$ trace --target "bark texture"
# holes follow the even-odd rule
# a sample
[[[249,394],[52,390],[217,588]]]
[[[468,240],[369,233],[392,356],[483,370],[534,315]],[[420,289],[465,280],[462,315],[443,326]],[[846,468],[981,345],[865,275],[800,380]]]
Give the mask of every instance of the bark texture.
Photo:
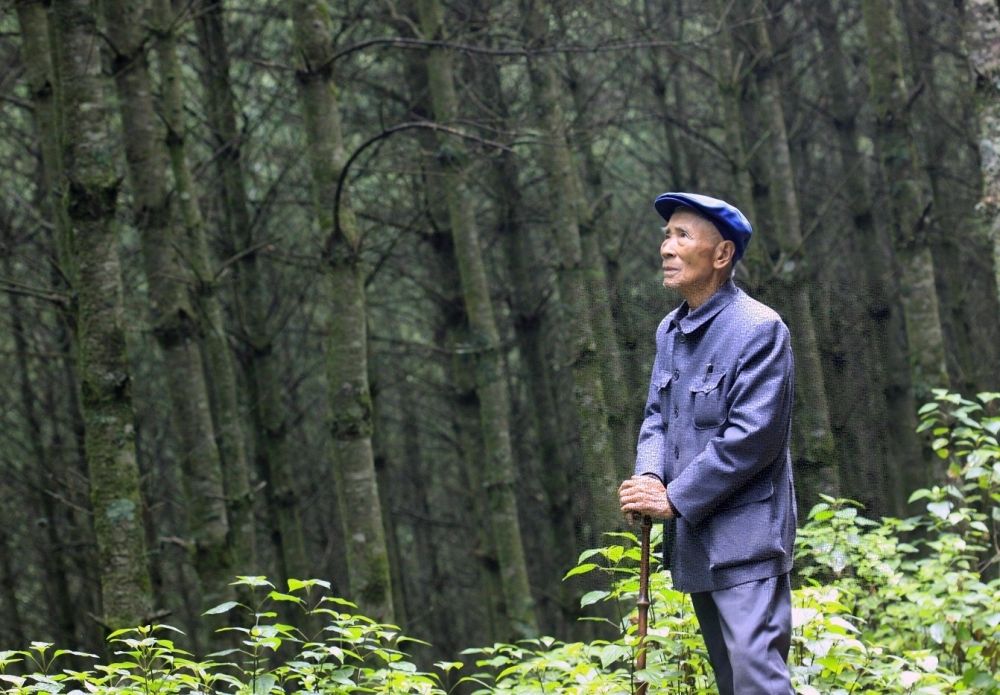
[[[471,347],[476,353],[476,388],[480,409],[480,418],[487,461],[484,472],[483,489],[487,498],[500,568],[506,611],[514,634],[523,637],[536,635],[538,631],[522,542],[514,485],[516,478],[510,436],[510,404],[503,355],[491,300],[478,232],[472,213],[469,196],[463,194],[462,177],[463,148],[461,144],[442,136],[438,143],[438,155],[444,169],[443,178],[449,215],[449,221],[471,334]],[[436,121],[452,124],[459,115],[449,52],[440,48],[433,48],[427,51],[427,74],[432,105]],[[443,38],[443,8],[439,0],[418,0],[419,24],[425,38],[436,40]]]
[[[869,492],[861,498],[869,509],[879,509],[876,491],[903,485],[894,472],[904,470],[923,457],[919,442],[911,435],[918,425],[909,359],[904,310],[901,302],[899,274],[888,221],[879,219],[875,211],[870,177],[858,145],[860,136],[856,103],[852,103],[848,79],[849,71],[836,16],[831,6],[817,3],[815,19],[820,40],[827,58],[823,73],[830,96],[832,124],[837,138],[840,180],[844,182],[844,197],[857,232],[850,236],[849,252],[851,265],[860,270],[865,285],[863,315],[875,354],[871,355],[864,344],[857,345],[855,354],[865,355],[866,383],[846,378],[841,382],[855,391],[853,396],[845,394],[846,406],[851,418],[861,418],[856,434],[862,448],[858,453],[876,454],[876,459],[892,461],[890,466],[857,466],[846,460],[841,469],[847,490]],[[872,416],[885,423],[892,446],[887,445],[886,438],[877,436],[870,426]],[[886,508],[902,513],[900,494],[894,492]]]
[[[182,237],[189,252],[185,259],[194,291],[192,301],[197,329],[212,407],[213,423],[219,454],[229,531],[228,542],[231,551],[233,571],[239,574],[255,574],[260,571],[256,557],[253,498],[247,448],[241,421],[236,374],[228,339],[222,304],[203,217],[198,202],[198,191],[193,180],[187,154],[187,129],[184,115],[183,76],[176,52],[177,30],[185,16],[172,11],[170,0],[153,0],[152,12],[155,26],[155,47],[160,70],[163,132],[174,181],[172,196],[179,209],[184,229]]]
[[[980,204],[993,242],[994,264],[998,287],[1000,287],[1000,7],[992,0],[965,0],[962,4],[964,12],[964,25],[969,61],[975,77],[976,110],[979,128],[979,151],[983,180],[982,198]]]
[[[549,230],[558,250],[559,322],[566,336],[564,366],[571,370],[574,388],[572,398],[579,430],[583,485],[576,488],[573,495],[586,511],[577,512],[578,522],[593,529],[583,534],[591,542],[596,542],[598,530],[613,527],[621,517],[613,492],[625,475],[625,462],[617,464],[609,424],[609,412],[602,366],[610,361],[602,358],[594,325],[591,292],[603,284],[605,309],[607,305],[607,281],[594,270],[594,264],[600,262],[600,254],[593,236],[586,245],[581,235],[579,215],[582,203],[571,150],[566,139],[561,91],[552,66],[545,57],[529,59],[533,106],[543,135],[542,156],[552,208]],[[544,16],[534,2],[523,2],[526,38],[531,46],[541,45],[546,34]],[[605,344],[615,339],[610,335],[602,336]],[[631,449],[621,444],[621,455]]]
[[[238,333],[247,351],[246,359],[252,407],[250,413],[256,437],[255,450],[258,469],[263,480],[275,552],[280,564],[279,573],[282,578],[301,578],[308,574],[310,564],[306,557],[289,440],[289,421],[283,404],[279,355],[275,353],[273,328],[269,325],[270,301],[262,268],[261,245],[251,218],[242,162],[242,137],[237,124],[234,96],[229,74],[230,64],[224,29],[224,2],[212,0],[199,0],[195,4],[198,43],[204,62],[204,94],[222,200],[224,233],[227,248],[236,260],[232,266],[235,277],[235,301]]]
[[[867,39],[871,96],[876,118],[875,143],[884,182],[889,194],[889,211],[893,228],[894,249],[900,260],[902,299],[905,313],[914,383],[925,395],[930,387],[949,385],[939,305],[934,283],[934,261],[927,238],[928,219],[933,201],[929,180],[921,169],[906,115],[910,95],[903,67],[901,30],[895,1],[864,0],[862,4],[864,26]]]
[[[757,16],[754,27],[758,65],[756,75],[760,99],[760,118],[768,130],[768,147],[773,229],[760,230],[761,235],[773,236],[779,253],[775,275],[767,291],[783,309],[791,332],[796,361],[796,400],[794,436],[800,439],[796,448],[797,482],[803,495],[810,500],[818,490],[836,497],[840,491],[837,456],[830,424],[828,401],[824,381],[816,328],[810,303],[809,284],[803,280],[809,273],[804,245],[800,206],[795,184],[796,174],[793,166],[773,47],[765,18],[767,7],[763,2],[750,2],[748,16]]]
[[[297,75],[309,147],[309,157],[317,219],[326,241],[329,293],[334,309],[331,314],[327,352],[327,374],[330,393],[332,452],[336,473],[352,595],[368,614],[385,623],[394,621],[388,552],[374,464],[372,442],[373,418],[368,376],[366,312],[359,259],[360,236],[350,208],[340,207],[340,220],[333,219],[335,188],[344,160],[339,112],[332,69],[332,29],[325,5],[311,0],[297,0],[291,8],[299,63]]]
[[[102,0],[102,5],[116,83],[127,165],[132,186],[135,223],[139,230],[153,324],[153,334],[163,354],[172,416],[180,447],[187,501],[187,526],[195,552],[194,563],[202,583],[203,600],[214,606],[230,593],[229,585],[232,575],[232,559],[228,543],[229,528],[221,468],[199,342],[199,323],[188,293],[192,278],[189,266],[178,255],[185,246],[182,229],[175,219],[168,187],[168,160],[163,129],[154,108],[147,53],[148,45],[138,5],[130,0]]]
[[[121,179],[114,165],[116,155],[110,86],[101,69],[99,34],[90,4],[84,0],[61,0],[53,2],[60,45],[60,70],[63,80],[61,112],[75,115],[65,120],[64,183],[74,251],[78,268],[78,352],[86,451],[101,575],[102,622],[114,628],[140,624],[151,614],[150,582],[144,541],[130,389],[130,371],[126,356],[120,263],[114,218]]]

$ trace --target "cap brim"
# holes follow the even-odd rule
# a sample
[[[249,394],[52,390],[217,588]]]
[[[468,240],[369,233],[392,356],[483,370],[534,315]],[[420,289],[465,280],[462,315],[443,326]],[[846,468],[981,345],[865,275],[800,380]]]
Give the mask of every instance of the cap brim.
[[[714,221],[718,218],[714,211],[707,208],[696,200],[688,197],[682,194],[672,193],[665,193],[657,197],[654,202],[654,207],[664,220],[668,221],[671,216],[678,207],[688,207],[696,211]]]

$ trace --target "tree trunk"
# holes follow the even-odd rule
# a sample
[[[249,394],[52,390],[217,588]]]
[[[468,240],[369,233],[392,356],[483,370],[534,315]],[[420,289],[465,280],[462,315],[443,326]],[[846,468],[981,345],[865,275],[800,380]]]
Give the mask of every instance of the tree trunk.
[[[48,623],[52,625],[53,638],[62,643],[72,643],[75,639],[75,621],[64,556],[59,536],[60,526],[55,496],[64,494],[59,478],[63,463],[47,450],[43,428],[43,413],[32,383],[27,354],[29,349],[20,298],[10,293],[10,319],[16,357],[18,386],[25,425],[33,459],[29,466],[38,509],[45,522],[37,542],[44,585],[45,603],[48,609]],[[3,254],[3,268],[5,277],[13,277],[9,254]],[[19,618],[14,627],[21,629]],[[22,641],[14,644],[27,644]]]
[[[962,7],[969,62],[975,74],[975,90],[976,108],[979,127],[978,143],[983,182],[983,189],[980,203],[983,217],[987,225],[993,242],[994,264],[997,286],[1000,287],[1000,48],[1000,8],[990,0],[966,0],[959,5]]]
[[[548,299],[551,295],[551,274],[536,261],[540,254],[533,230],[524,222],[523,213],[526,203],[521,194],[518,158],[511,152],[504,151],[498,157],[493,172],[493,185],[499,193],[499,236],[503,244],[511,281],[509,290],[513,325],[523,363],[522,373],[529,395],[521,405],[525,412],[525,420],[533,424],[534,436],[528,437],[525,446],[533,451],[533,455],[518,457],[531,467],[522,470],[521,478],[536,482],[544,495],[540,553],[545,557],[535,569],[536,576],[558,576],[574,565],[578,553],[582,550],[575,541],[572,487],[568,476],[580,451],[569,445],[561,429],[550,371],[551,357],[546,345],[558,337],[545,338],[549,324]],[[541,597],[538,606],[539,620],[544,619],[547,605],[557,633],[563,633],[576,625],[578,601],[569,583],[561,582],[558,591],[551,596]],[[516,129],[508,110],[507,96],[503,92],[500,73],[494,64],[479,69],[484,92],[502,120],[512,132]],[[529,485],[527,494],[522,490],[521,501],[535,492]]]
[[[570,205],[576,210],[589,299],[590,317],[601,368],[601,379],[612,447],[612,464],[619,478],[631,474],[638,433],[638,418],[627,416],[631,412],[639,412],[627,388],[618,328],[614,315],[621,315],[621,305],[615,303],[620,295],[613,292],[605,241],[609,235],[604,216],[609,212],[611,197],[605,188],[599,156],[595,153],[591,128],[587,124],[588,103],[586,86],[591,83],[579,70],[575,56],[566,55],[566,79],[560,79],[552,69],[554,57],[542,58],[536,64],[548,70],[552,96],[559,98],[568,90],[582,128],[573,134],[566,132],[565,121],[552,122],[556,130],[549,134],[555,146],[565,145],[569,150],[568,161],[574,164],[573,149],[578,153],[583,166],[570,166],[571,183],[575,196]],[[539,21],[537,0],[531,0],[535,9],[534,16],[529,12],[526,24],[531,39],[544,42],[546,38],[545,24]],[[554,9],[562,26],[566,11],[570,4],[556,3]],[[680,80],[673,80],[674,89],[679,89]],[[616,503],[616,496],[613,490],[608,496]],[[620,522],[616,504],[615,522]]]
[[[476,388],[487,461],[484,467],[484,482],[500,567],[505,603],[512,630],[519,637],[534,636],[538,631],[528,577],[514,490],[516,476],[510,438],[510,403],[505,376],[505,364],[493,311],[476,225],[473,220],[469,197],[463,194],[462,175],[463,149],[461,144],[442,136],[438,141],[439,154],[447,168],[443,175],[450,224],[471,334],[471,345],[476,351]],[[427,52],[427,72],[435,120],[444,123],[454,122],[458,114],[450,57],[446,49],[432,48]],[[434,40],[443,39],[443,8],[438,0],[420,0],[418,4],[420,25],[425,37]]]
[[[448,226],[448,211],[444,167],[437,158],[423,157],[420,162],[421,180],[423,188],[421,238],[417,244],[421,254],[419,264],[435,282],[434,294],[437,311],[432,324],[432,344],[443,346],[447,354],[435,366],[441,373],[445,414],[441,418],[446,435],[459,456],[457,464],[450,458],[425,454],[428,460],[420,461],[413,486],[419,517],[428,520],[417,524],[418,545],[434,544],[427,523],[457,520],[458,524],[467,524],[469,517],[478,520],[463,538],[466,545],[458,552],[470,554],[475,560],[472,571],[477,595],[476,610],[461,611],[452,628],[443,630],[455,635],[454,647],[461,648],[461,635],[482,635],[485,640],[501,640],[511,634],[506,615],[498,560],[487,497],[480,470],[485,457],[476,384],[476,359],[469,349],[470,333],[455,256],[453,239]],[[423,56],[414,53],[406,65],[406,77],[411,96],[410,119],[432,121],[426,62]],[[447,625],[449,601],[458,600],[459,595],[446,591],[430,603],[436,625]],[[452,554],[439,552],[435,556],[432,577],[436,587],[454,585],[442,580]],[[422,153],[435,153],[437,140],[431,131],[422,129],[415,135]],[[448,488],[431,481],[456,478],[463,497],[456,502]],[[405,417],[405,435],[409,441],[420,444],[416,421]],[[422,449],[433,449],[428,442]]]
[[[95,19],[87,0],[56,0],[55,7],[59,39],[60,71],[63,78],[61,113],[75,115],[65,121],[65,184],[73,247],[77,259],[79,310],[78,318],[79,356],[86,453],[101,574],[102,621],[111,628],[141,624],[150,614],[150,584],[143,533],[130,390],[130,373],[125,351],[121,275],[114,218],[120,179],[114,168],[115,154],[110,86],[101,71],[100,42]]]
[[[154,337],[163,354],[172,418],[179,441],[186,493],[188,532],[194,544],[195,564],[201,583],[202,599],[210,608],[231,595],[232,559],[227,541],[229,532],[221,467],[198,339],[199,324],[188,295],[191,274],[178,253],[186,246],[174,217],[167,185],[168,163],[164,134],[154,109],[142,19],[138,6],[128,0],[104,0],[101,4],[104,14],[118,94],[127,163],[150,298]]]
[[[974,75],[962,50],[963,36],[960,13],[951,5],[923,0],[902,0],[901,9],[909,45],[904,53],[916,96],[911,99],[912,135],[920,155],[920,164],[930,183],[934,201],[929,220],[928,244],[934,258],[935,286],[939,302],[946,360],[952,388],[964,393],[974,393],[995,386],[995,365],[1000,363],[1000,307],[998,303],[992,240],[987,219],[978,205],[981,191],[975,183],[982,176],[981,159],[975,156],[978,149]],[[941,51],[939,46],[958,46],[958,50]],[[984,26],[988,32],[989,20],[982,16]]]
[[[63,180],[63,167],[59,141],[60,130],[56,92],[57,82],[50,38],[49,22],[44,5],[40,0],[20,0],[16,6],[22,41],[23,59],[39,136],[42,164],[43,208],[50,212],[55,230],[56,254],[65,277],[73,278],[73,263],[69,241],[70,227],[67,209],[56,190]],[[27,350],[19,298],[14,294],[10,296],[12,329],[17,357],[21,396],[36,460],[37,483],[44,515],[47,520],[42,560],[47,587],[48,606],[54,613],[51,619],[66,643],[75,640],[75,625],[71,592],[68,585],[64,554],[60,550],[60,529],[52,496],[48,491],[60,489],[56,482],[61,462],[47,454],[40,420],[41,410],[31,384],[26,355]],[[5,276],[14,277],[9,264],[10,255],[4,254]],[[72,319],[73,307],[59,307],[65,317]]]
[[[837,25],[837,16],[828,4],[816,4],[815,21],[826,58],[824,74],[837,141],[840,180],[844,182],[846,198],[854,227],[848,249],[852,264],[861,270],[866,289],[862,296],[867,298],[863,319],[868,326],[862,333],[869,336],[855,353],[865,364],[865,381],[854,395],[848,394],[847,407],[866,430],[872,430],[875,422],[884,422],[888,437],[878,436],[877,432],[858,436],[865,442],[867,466],[858,466],[855,461],[845,461],[841,471],[845,484],[845,494],[866,503],[870,513],[877,514],[878,505],[872,495],[884,488],[883,479],[888,479],[892,500],[886,512],[904,514],[900,493],[909,494],[902,481],[902,472],[915,466],[924,457],[915,432],[917,425],[915,400],[911,380],[904,313],[901,301],[897,265],[887,224],[878,224],[865,165],[858,147],[859,133],[847,77],[847,66]],[[845,385],[855,386],[858,377],[845,378]]]
[[[21,34],[23,57],[26,77],[30,91],[34,117],[37,123],[45,184],[47,188],[55,232],[56,253],[63,277],[73,282],[75,261],[70,240],[71,231],[67,209],[62,201],[65,193],[59,187],[63,182],[63,166],[60,139],[61,127],[58,100],[59,85],[49,24],[44,0],[18,0],[16,5]]]
[[[899,257],[902,274],[902,299],[905,313],[914,383],[920,397],[928,397],[930,387],[948,386],[949,380],[945,361],[944,344],[938,299],[934,284],[934,264],[927,238],[927,224],[932,202],[930,183],[919,165],[908,122],[908,90],[903,71],[901,33],[895,3],[882,0],[862,0],[863,21],[867,39],[871,98],[876,118],[875,143],[883,178],[889,192],[889,212],[894,230],[894,246]]]
[[[225,496],[233,571],[239,574],[255,574],[259,572],[256,555],[255,526],[251,478],[239,404],[235,368],[227,337],[225,321],[202,215],[198,203],[198,197],[187,160],[182,75],[176,52],[176,32],[179,18],[171,9],[170,0],[154,0],[155,46],[161,74],[162,116],[165,125],[166,145],[173,175],[175,200],[180,209],[185,229],[185,243],[196,289],[193,299],[211,404]]]
[[[840,494],[837,455],[830,425],[828,404],[817,337],[806,278],[808,259],[803,247],[801,216],[781,97],[781,89],[775,68],[773,50],[765,18],[755,20],[755,48],[759,54],[757,80],[760,91],[761,118],[768,128],[774,228],[766,231],[774,235],[783,261],[773,281],[781,288],[780,293],[769,287],[773,297],[785,296],[784,308],[791,332],[796,361],[796,406],[795,447],[798,484],[805,500],[813,500],[819,492],[835,496]],[[764,2],[756,2],[752,7],[756,13],[766,13]]]
[[[311,569],[306,557],[288,435],[289,424],[282,401],[279,356],[275,351],[274,335],[268,324],[267,282],[262,272],[259,240],[255,237],[243,175],[241,137],[237,126],[233,93],[229,75],[229,56],[226,44],[221,0],[198,0],[195,9],[199,48],[204,58],[204,87],[208,121],[221,188],[226,245],[237,261],[232,265],[236,279],[236,311],[241,337],[249,353],[247,357],[252,406],[251,415],[257,440],[255,450],[259,469],[264,481],[273,541],[281,579],[304,577]]]
[[[11,526],[5,517],[0,526],[0,603],[3,607],[4,623],[7,627],[3,636],[8,640],[7,644],[20,646],[29,644],[26,633],[17,593],[18,579],[15,563],[18,554],[8,530]],[[6,509],[8,500],[3,500]],[[62,637],[72,636],[71,633]]]
[[[567,352],[562,358],[572,371],[574,385],[573,402],[578,422],[582,456],[582,481],[574,497],[582,505],[579,520],[591,529],[585,536],[591,545],[597,542],[601,531],[615,527],[621,518],[614,492],[625,474],[624,461],[617,464],[608,421],[608,408],[602,370],[601,352],[598,347],[591,310],[590,281],[594,244],[588,244],[585,250],[580,231],[579,218],[580,196],[570,150],[563,125],[564,117],[556,77],[546,58],[531,58],[528,65],[532,86],[532,101],[544,138],[542,156],[552,203],[551,228],[560,256],[558,273],[560,307],[559,323],[565,330]],[[544,36],[544,16],[532,2],[524,7],[526,37],[530,45],[537,45]]]
[[[367,614],[382,622],[393,622],[393,605],[388,556],[372,450],[372,406],[368,380],[365,297],[359,267],[359,234],[349,208],[340,208],[341,221],[333,219],[335,187],[344,161],[339,112],[332,72],[332,30],[325,7],[313,0],[297,0],[293,5],[292,14],[299,65],[297,75],[306,128],[314,198],[319,225],[326,239],[329,293],[333,306],[327,351],[327,370],[332,420],[330,424],[342,515],[351,593]]]

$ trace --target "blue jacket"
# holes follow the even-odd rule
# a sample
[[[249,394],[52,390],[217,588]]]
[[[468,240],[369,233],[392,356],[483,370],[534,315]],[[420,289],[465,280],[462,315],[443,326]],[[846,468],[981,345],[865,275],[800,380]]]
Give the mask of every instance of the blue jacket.
[[[748,296],[729,281],[702,305],[690,312],[686,302],[665,317],[656,331],[656,355],[637,448],[636,474],[653,473],[666,483],[669,498],[679,516],[665,535],[665,552],[676,589],[688,592],[712,591],[789,572],[797,520],[789,446],[794,382],[794,365],[788,329],[775,311]]]

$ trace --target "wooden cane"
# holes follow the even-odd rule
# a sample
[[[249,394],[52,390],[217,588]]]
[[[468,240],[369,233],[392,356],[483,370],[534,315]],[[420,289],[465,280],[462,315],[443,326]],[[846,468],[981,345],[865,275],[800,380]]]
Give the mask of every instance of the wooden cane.
[[[635,670],[643,670],[646,665],[646,657],[645,640],[648,628],[648,612],[650,604],[649,591],[650,540],[652,523],[651,517],[644,515],[642,519],[641,532],[641,551],[639,584],[639,594],[637,602],[638,610],[638,645],[635,663]],[[635,691],[636,695],[646,695],[648,683],[640,682]]]

